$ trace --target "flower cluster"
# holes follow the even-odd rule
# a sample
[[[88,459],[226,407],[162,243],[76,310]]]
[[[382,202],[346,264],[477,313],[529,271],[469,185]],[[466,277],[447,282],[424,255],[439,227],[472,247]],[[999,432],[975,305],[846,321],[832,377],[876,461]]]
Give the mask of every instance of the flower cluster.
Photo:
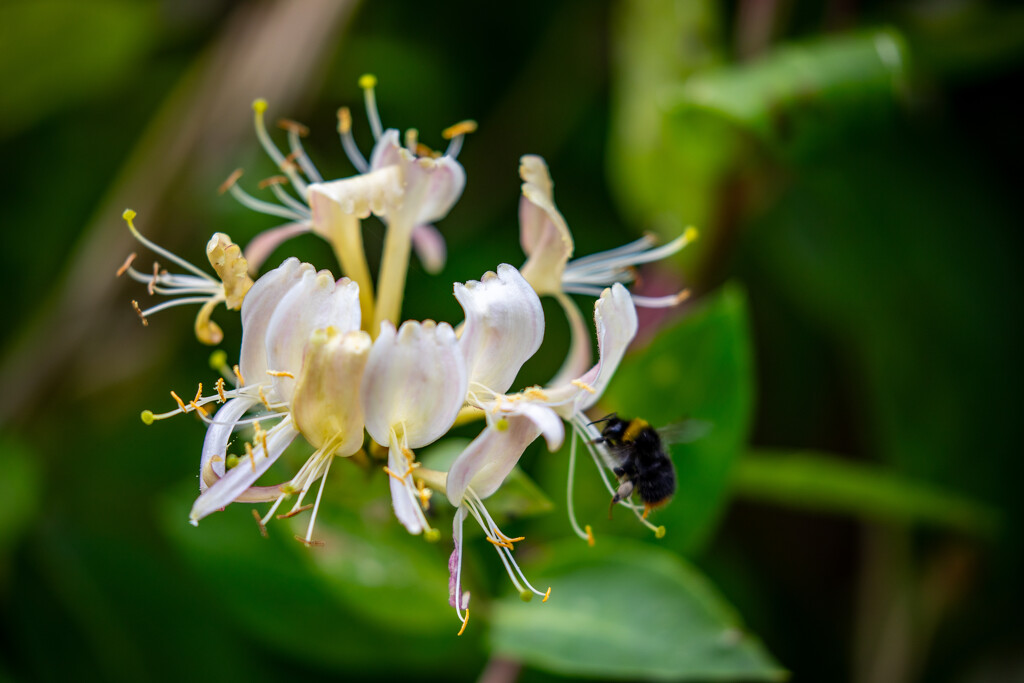
[[[264,122],[265,100],[254,102],[256,135],[282,174],[260,183],[277,201],[258,199],[241,188],[237,170],[221,188],[248,207],[288,221],[253,238],[244,251],[223,233],[214,234],[206,249],[215,277],[147,240],[136,229],[132,210],[123,215],[133,235],[147,248],[186,273],[174,275],[155,262],[151,273],[134,269],[132,254],[119,272],[147,285],[149,294],[172,297],[144,310],[132,302],[145,324],[149,316],[172,305],[201,304],[194,328],[200,342],[219,345],[225,335],[210,316],[218,304],[240,311],[242,334],[237,364],[230,368],[223,351],[213,355],[222,376],[206,394],[201,386],[189,402],[171,392],[178,408],[160,415],[143,411],[146,424],[182,413],[195,413],[208,425],[200,457],[200,493],[189,514],[192,525],[235,502],[271,504],[265,515],[256,514],[261,531],[286,500],[292,503],[284,518],[312,509],[303,543],[311,544],[324,484],[335,458],[386,452],[386,471],[394,515],[408,531],[435,541],[440,535],[426,516],[434,492],[443,493],[454,508],[450,601],[465,629],[469,596],[462,588],[463,524],[470,516],[483,530],[523,598],[551,595],[532,586],[514,559],[514,544],[524,539],[505,535],[488,512],[484,501],[498,490],[530,444],[541,436],[551,452],[560,449],[570,426],[568,513],[574,533],[593,544],[591,527],[580,528],[573,513],[571,488],[577,441],[586,445],[613,496],[597,432],[586,412],[598,402],[637,331],[636,306],[664,307],[679,303],[687,294],[656,298],[633,295],[626,288],[638,265],[670,256],[696,237],[692,229],[661,247],[649,236],[613,250],[572,260],[574,240],[554,201],[552,180],[541,157],[527,155],[521,161],[520,235],[527,261],[519,268],[502,263],[476,281],[454,284],[454,295],[465,315],[460,323],[402,320],[401,309],[410,254],[415,251],[429,273],[437,273],[445,263],[445,241],[433,224],[445,217],[464,191],[466,173],[456,158],[474,122],[461,122],[443,132],[449,146],[442,154],[422,145],[416,132],[382,128],[377,111],[372,75],[360,79],[375,144],[367,161],[354,142],[349,109],[338,110],[341,144],[358,173],[348,178],[325,181],[302,147],[303,126],[284,120],[290,151],[286,156],[274,143]],[[545,385],[511,391],[522,365],[541,348],[546,325],[539,296],[555,297],[568,318],[572,344],[560,371]],[[289,237],[305,232],[317,234],[330,244],[345,275],[341,278],[291,257],[256,278],[262,264]],[[415,452],[445,436],[454,425],[480,420],[484,427],[445,473],[422,467]],[[290,480],[274,485],[257,483],[291,443],[301,437],[314,451]],[[363,248],[362,223],[373,214],[386,225],[382,259],[375,282]],[[571,294],[596,296],[593,315],[599,358],[592,360],[591,331]],[[252,435],[238,455],[227,454],[233,433],[249,428]],[[622,501],[646,526],[662,534],[630,501]],[[313,504],[303,503],[319,481]]]

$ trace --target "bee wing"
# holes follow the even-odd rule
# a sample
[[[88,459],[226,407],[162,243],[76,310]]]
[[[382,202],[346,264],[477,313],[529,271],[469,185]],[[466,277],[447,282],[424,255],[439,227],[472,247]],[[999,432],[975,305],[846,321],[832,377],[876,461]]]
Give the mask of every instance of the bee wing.
[[[656,429],[664,445],[690,443],[698,440],[710,433],[714,426],[710,421],[692,418],[685,418],[658,429]]]

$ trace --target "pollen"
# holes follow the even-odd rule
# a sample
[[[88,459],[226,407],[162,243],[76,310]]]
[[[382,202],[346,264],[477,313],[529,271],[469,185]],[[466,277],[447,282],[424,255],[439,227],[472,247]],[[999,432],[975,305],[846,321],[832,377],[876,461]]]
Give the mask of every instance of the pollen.
[[[502,418],[495,422],[495,427],[496,431],[502,432],[507,431],[509,427],[509,423],[506,418]]]
[[[219,401],[223,404],[226,400],[224,389],[224,378],[220,377],[217,381],[215,386],[219,396]]]
[[[270,405],[268,400],[264,393],[262,385],[258,386],[258,395],[260,399],[264,406],[270,409]]]
[[[472,133],[476,131],[478,127],[477,121],[471,120],[464,120],[445,129],[442,133],[442,137],[447,140],[449,140],[457,136]]]
[[[151,296],[155,294],[155,288],[159,278],[160,274],[160,268],[158,262],[154,261],[153,266],[153,271],[152,278],[147,285],[147,291]]]
[[[420,157],[435,158],[440,157],[440,153],[433,150],[425,144],[417,142],[415,146],[415,154]]]
[[[590,385],[585,383],[578,379],[574,379],[571,383],[575,386],[586,391],[591,394],[596,394],[596,390]]]
[[[148,326],[148,321],[143,313],[136,300],[132,300],[131,304],[133,308],[139,317],[141,321],[143,326]]]
[[[294,375],[287,371],[276,371],[267,369],[267,374],[274,377],[285,377],[289,378],[294,379]]]
[[[684,241],[688,243],[697,240],[699,236],[699,232],[696,227],[691,226],[686,228],[684,232],[683,237]]]
[[[675,295],[675,299],[674,303],[677,304],[682,302],[686,300],[690,297],[691,293],[689,289],[684,289]]]
[[[277,122],[278,127],[289,132],[294,132],[301,137],[306,137],[309,133],[309,128],[301,123],[287,119],[282,119]]]
[[[547,602],[550,596],[551,592],[551,587],[548,587],[544,597],[542,600],[543,604]]]
[[[465,610],[466,614],[465,618],[462,623],[462,625],[457,635],[459,636],[463,635],[468,623],[469,617],[469,610],[467,607]]]
[[[134,210],[130,209],[125,209],[122,214],[122,218],[126,221],[130,222],[138,215]]]
[[[511,550],[514,550],[514,546],[510,543],[500,540],[493,538],[490,536],[485,536],[486,540],[496,546],[504,548]]]
[[[244,172],[243,169],[239,168],[232,172],[226,180],[219,186],[218,191],[219,194],[223,194],[229,191],[237,182],[242,176]]]
[[[170,393],[171,396],[175,401],[178,405],[180,410],[183,412],[187,412],[186,406],[181,398],[172,390]]]
[[[208,417],[209,415],[208,411],[202,406],[198,404],[196,400],[192,400],[189,404],[193,409],[195,411],[201,413],[204,417]]]
[[[281,175],[275,175],[262,180],[258,183],[257,187],[260,189],[265,189],[273,185],[280,185],[288,183],[288,177]]]
[[[120,267],[116,272],[116,277],[122,276],[129,268],[137,255],[135,252],[132,252],[126,259]]]
[[[152,411],[147,409],[142,411],[140,415],[141,421],[146,425],[152,425],[155,419],[155,417]]]
[[[585,525],[585,531],[587,536],[587,540],[588,546],[593,547],[596,542],[590,525]]]
[[[256,470],[255,455],[251,444],[246,441],[245,446],[246,454],[250,461],[253,472],[257,471]]]
[[[352,127],[352,122],[351,113],[348,107],[342,107],[337,110],[338,126],[338,132],[342,134],[346,134],[350,132]]]
[[[360,88],[365,90],[374,88],[377,84],[377,77],[373,74],[363,74],[359,79],[358,84]]]
[[[261,114],[266,111],[268,105],[267,101],[263,98],[258,98],[253,101],[252,106],[253,111]]]
[[[245,386],[245,381],[240,371],[239,365],[235,364],[233,367],[233,371],[238,381],[238,386],[241,387]]]

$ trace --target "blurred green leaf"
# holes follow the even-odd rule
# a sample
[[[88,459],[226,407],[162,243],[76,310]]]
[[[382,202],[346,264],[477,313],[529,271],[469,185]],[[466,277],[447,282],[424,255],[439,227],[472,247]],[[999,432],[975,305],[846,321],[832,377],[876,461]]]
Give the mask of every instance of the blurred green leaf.
[[[571,540],[551,547],[549,559],[529,568],[530,575],[544,578],[553,588],[549,602],[524,603],[515,595],[496,602],[490,641],[495,653],[519,659],[528,664],[559,673],[604,678],[675,680],[709,679],[780,680],[787,676],[754,636],[745,633],[736,613],[698,571],[674,554],[651,545],[605,537],[592,549]]]
[[[152,37],[158,26],[157,6],[149,2],[130,2],[123,0],[93,0],[86,2],[71,0],[21,0],[0,5],[0,108],[0,137],[7,136],[55,110],[89,97],[137,68],[140,56],[152,46]]]
[[[754,388],[753,367],[745,295],[738,286],[727,285],[702,301],[687,316],[671,327],[661,331],[649,347],[627,357],[620,367],[603,403],[624,416],[644,418],[653,425],[662,426],[686,418],[697,418],[711,424],[710,433],[695,442],[670,446],[678,476],[678,489],[670,505],[655,514],[655,521],[667,528],[666,543],[679,551],[693,552],[707,539],[721,512],[734,461],[744,449],[751,421]]]
[[[37,456],[29,450],[28,446],[9,436],[0,437],[0,521],[0,559],[4,556],[9,548],[23,534],[35,515],[40,502],[40,474]]]
[[[734,489],[737,494],[749,499],[792,506],[803,509],[853,515],[875,520],[938,525],[974,533],[991,533],[996,523],[995,512],[987,506],[923,482],[910,480],[884,468],[842,459],[826,453],[759,451],[739,460],[735,472]]]

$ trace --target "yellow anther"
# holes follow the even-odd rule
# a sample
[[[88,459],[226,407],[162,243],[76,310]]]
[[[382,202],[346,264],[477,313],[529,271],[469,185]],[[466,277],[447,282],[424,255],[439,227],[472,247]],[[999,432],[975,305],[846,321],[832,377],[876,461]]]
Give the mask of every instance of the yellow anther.
[[[514,543],[524,541],[525,537],[522,536],[513,538],[508,537],[499,531],[495,529],[496,534],[503,540],[509,543]]]
[[[201,413],[204,417],[208,417],[209,413],[205,408],[197,403],[198,402],[194,400],[189,403],[193,410]]]
[[[140,415],[142,422],[146,425],[152,425],[155,419],[155,417],[152,411],[147,409],[142,411]]]
[[[198,385],[197,391],[195,396],[192,402],[194,403],[199,401],[202,397],[202,384],[201,381]]]
[[[262,519],[257,510],[252,509],[252,514],[258,525],[263,538],[267,538],[268,534],[265,526],[262,522]]]
[[[285,377],[289,378],[294,379],[294,375],[287,371],[276,371],[267,369],[267,374],[274,377]]]
[[[646,520],[649,514],[651,509],[648,504],[645,503],[644,510],[642,514],[642,519]]]
[[[402,446],[401,451],[404,456],[411,462],[413,462],[415,458],[414,452],[406,446]]]
[[[238,382],[238,386],[241,387],[245,386],[245,381],[240,371],[239,365],[235,364],[233,367],[233,371],[236,377]]]
[[[506,418],[502,418],[496,421],[494,426],[497,431],[502,432],[507,431],[509,427],[509,423]]]
[[[262,98],[258,98],[253,101],[252,106],[255,113],[261,114],[267,110],[268,104],[266,100]]]
[[[447,140],[449,140],[457,136],[472,133],[476,131],[478,127],[477,121],[472,120],[466,120],[455,124],[445,129],[442,133],[442,137]]]
[[[592,394],[596,394],[596,390],[590,385],[585,383],[578,379],[574,379],[571,383],[575,386],[588,392]]]
[[[388,475],[404,483],[406,478],[396,473],[388,467],[384,465],[383,469]]]
[[[259,434],[259,439],[263,448],[264,456],[269,458],[269,451],[267,445],[267,433],[261,430]]]
[[[542,602],[547,602],[550,596],[551,592],[551,587],[548,587],[548,588],[543,599],[542,598]]]
[[[414,128],[408,128],[405,134],[405,147],[411,151],[415,151],[418,143],[418,130]]]
[[[230,190],[242,176],[244,172],[243,169],[239,168],[234,171],[218,188],[218,192],[222,194]]]
[[[271,408],[270,404],[263,391],[262,384],[258,388],[258,395],[263,405],[269,409]]]
[[[348,107],[342,107],[337,110],[338,126],[338,132],[345,135],[351,131],[352,123],[351,113]]]
[[[278,515],[276,515],[276,519],[287,519],[297,515],[314,507],[314,504],[311,503],[300,507],[286,513]]]
[[[418,157],[438,158],[441,154],[433,150],[425,144],[417,142],[415,146],[415,152]]]
[[[548,400],[547,394],[543,390],[538,387],[532,387],[525,390],[525,396],[534,399],[544,401]]]
[[[212,370],[219,371],[225,367],[227,359],[227,353],[221,349],[211,352],[209,359],[209,365]]]
[[[424,532],[424,539],[431,543],[436,542],[440,539],[441,534],[437,529],[431,528],[427,528]]]
[[[663,526],[658,526],[655,531],[655,536],[659,539],[664,537],[666,533],[666,528]]]
[[[253,472],[255,472],[256,468],[255,457],[254,452],[250,443],[246,442],[245,447],[246,453],[250,461]]]
[[[219,402],[224,403],[226,400],[226,396],[224,390],[224,378],[220,377],[217,381],[215,386],[219,396]]]
[[[690,226],[685,229],[683,236],[684,241],[688,243],[697,240],[699,236],[699,232],[698,229],[692,226]]]
[[[685,289],[676,294],[674,303],[678,304],[686,300],[690,297],[691,293],[689,289]]]
[[[492,536],[486,536],[486,540],[496,546],[506,548],[510,550],[514,550],[514,546],[510,543],[505,542],[491,537]]]
[[[137,256],[135,252],[132,252],[126,259],[120,267],[116,272],[116,277],[122,276],[129,268],[136,257]]]
[[[586,525],[585,528],[584,527],[587,537],[588,546],[593,547],[596,542],[590,525]]]
[[[377,77],[373,74],[363,74],[359,79],[358,84],[360,88],[365,90],[374,88],[377,84]]]
[[[275,175],[262,180],[257,185],[259,189],[264,189],[272,185],[281,185],[286,184],[289,182],[287,177],[282,175]]]
[[[175,401],[178,405],[180,410],[183,412],[187,412],[186,406],[180,397],[172,390],[170,393],[171,396]]]
[[[278,127],[287,131],[296,133],[301,137],[306,137],[309,133],[309,128],[301,123],[287,119],[282,119],[277,122]]]
[[[136,300],[132,300],[131,304],[133,308],[139,317],[141,321],[143,326],[148,326],[148,321],[144,315]]]
[[[522,602],[528,602],[532,601],[533,596],[533,592],[525,589],[520,591],[520,598]]]
[[[469,617],[469,612],[468,608],[464,610],[466,614],[461,627],[457,635],[461,636],[464,632],[468,623]]]

